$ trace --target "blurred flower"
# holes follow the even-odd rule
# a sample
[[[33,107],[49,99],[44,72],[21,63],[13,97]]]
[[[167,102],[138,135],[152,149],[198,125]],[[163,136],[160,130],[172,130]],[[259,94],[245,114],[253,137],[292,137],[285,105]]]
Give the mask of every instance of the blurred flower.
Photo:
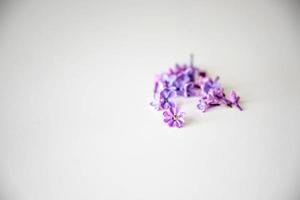
[[[239,103],[240,97],[238,96],[237,95],[235,91],[231,91],[229,95],[229,101],[233,104],[231,105],[235,105],[241,112],[243,110]]]
[[[203,81],[203,86],[202,88],[205,93],[210,93],[208,92],[212,89],[216,89],[221,88],[221,86],[219,82],[218,83],[219,77],[218,77],[214,80],[213,80],[210,78],[205,79],[204,83]]]
[[[173,107],[175,106],[175,102],[174,104],[173,99],[176,95],[176,92],[172,90],[166,89],[164,89],[160,94],[160,107],[164,109],[169,109],[167,108]]]
[[[201,91],[201,90],[200,86],[194,83],[190,82],[190,83],[185,84],[184,89],[184,96],[187,97],[199,96]]]
[[[175,75],[170,75],[164,74],[162,77],[162,82],[164,83],[165,87],[171,87],[176,79],[177,79],[177,76]]]
[[[184,123],[184,118],[183,120],[184,113],[179,111],[180,110],[176,107],[171,107],[168,111],[164,111],[163,114],[165,118],[164,117],[164,122],[168,124],[171,127],[175,127],[175,126],[179,128],[183,127]]]
[[[174,87],[177,94],[177,96],[184,96],[184,89],[185,83],[179,80],[177,80],[173,83],[173,87]]]
[[[197,103],[197,107],[200,111],[205,112],[206,112],[209,107],[209,106],[205,100],[204,99],[200,99],[198,105]]]

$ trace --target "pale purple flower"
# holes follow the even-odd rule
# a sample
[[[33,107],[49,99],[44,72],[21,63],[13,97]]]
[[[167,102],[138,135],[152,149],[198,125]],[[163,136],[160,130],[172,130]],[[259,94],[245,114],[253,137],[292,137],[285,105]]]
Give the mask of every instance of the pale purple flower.
[[[218,77],[214,80],[210,79],[210,78],[205,81],[203,85],[203,88],[202,88],[205,93],[210,93],[208,92],[212,89],[216,89],[221,88],[221,86],[219,82],[218,83],[219,77]]]
[[[238,96],[237,95],[235,91],[231,91],[229,95],[229,101],[233,104],[231,105],[235,105],[241,112],[243,110],[239,103],[240,97]]]
[[[207,93],[210,94],[215,97],[219,99],[221,99],[225,96],[224,91],[224,89],[219,87],[215,87],[217,88],[211,88],[209,92]]]
[[[167,108],[173,107],[175,106],[175,102],[174,104],[173,99],[176,95],[176,92],[172,90],[168,89],[164,89],[160,94],[160,107],[164,109],[169,109]]]
[[[181,113],[177,107],[172,107],[168,110],[163,112],[164,117],[164,122],[168,124],[171,127],[177,127],[179,128],[183,127],[184,123],[184,117],[183,119],[184,114],[182,111]]]
[[[197,103],[197,107],[200,111],[205,112],[206,112],[209,107],[209,106],[205,100],[204,99],[200,99],[198,105]]]
[[[231,107],[231,102],[227,99],[226,98],[224,91],[224,89],[220,87],[221,88],[213,88],[210,90],[208,95],[211,97],[212,96],[215,100],[218,103],[216,104],[221,104],[226,105],[230,107]]]
[[[190,97],[199,96],[201,92],[201,87],[197,84],[191,82],[186,84],[185,83],[184,90],[184,96],[186,97]]]

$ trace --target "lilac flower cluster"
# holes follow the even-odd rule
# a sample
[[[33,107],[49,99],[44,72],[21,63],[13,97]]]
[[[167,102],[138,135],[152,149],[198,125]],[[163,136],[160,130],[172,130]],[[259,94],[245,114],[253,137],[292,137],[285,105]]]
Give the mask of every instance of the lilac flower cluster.
[[[231,91],[228,98],[225,94],[223,88],[219,82],[219,77],[213,79],[207,75],[205,71],[201,70],[193,65],[193,58],[191,55],[191,61],[190,65],[177,65],[173,68],[171,68],[166,72],[156,76],[154,83],[154,100],[149,104],[157,110],[164,110],[163,115],[165,117],[164,122],[168,124],[171,127],[176,127],[181,128],[184,124],[184,113],[180,111],[178,107],[174,101],[174,98],[179,96],[186,97],[194,97],[199,98],[199,102],[197,105],[197,107],[200,111],[205,112],[209,109],[216,106],[224,105],[230,107],[236,106],[239,110],[243,110],[239,103],[240,98],[235,91]]]

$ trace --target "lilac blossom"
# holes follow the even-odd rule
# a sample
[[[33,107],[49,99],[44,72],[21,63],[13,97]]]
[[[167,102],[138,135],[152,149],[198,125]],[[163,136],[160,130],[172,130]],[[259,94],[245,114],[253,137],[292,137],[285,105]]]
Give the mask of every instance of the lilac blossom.
[[[222,105],[231,107],[234,106],[240,110],[244,110],[241,107],[239,102],[240,98],[234,91],[231,91],[228,98],[227,98],[223,88],[219,81],[219,76],[214,79],[209,76],[206,72],[194,66],[193,60],[193,56],[191,56],[191,61],[189,65],[183,64],[184,65],[176,64],[174,68],[171,68],[166,72],[156,76],[154,83],[154,100],[149,104],[157,110],[168,110],[163,113],[165,117],[165,122],[172,126],[183,127],[183,121],[182,116],[179,111],[174,102],[174,98],[177,96],[187,97],[185,98],[195,97],[199,98],[199,103],[198,101],[197,107],[200,111],[205,112],[213,107]]]
[[[177,96],[184,96],[184,92],[185,88],[184,89],[185,83],[183,82],[178,80],[173,83],[173,87],[174,87],[177,94]]]
[[[206,112],[209,107],[209,105],[204,99],[200,99],[198,105],[197,103],[197,108],[203,112]]]
[[[160,107],[164,109],[169,109],[167,108],[173,107],[175,106],[175,102],[174,104],[173,99],[176,95],[176,92],[172,90],[166,89],[164,89],[160,94]]]
[[[243,110],[239,103],[240,97],[238,96],[237,95],[235,91],[231,91],[229,95],[229,101],[233,104],[231,105],[235,105],[241,112]]]
[[[213,80],[210,78],[206,79],[206,81],[204,81],[202,86],[203,92],[208,93],[210,93],[208,92],[212,89],[215,90],[213,89],[217,89],[221,88],[221,86],[219,82],[218,83],[219,77],[218,77],[214,80]]]
[[[164,117],[164,122],[168,124],[171,127],[175,127],[179,128],[183,127],[184,123],[184,117],[183,119],[184,114],[182,111],[181,113],[177,107],[172,107],[168,110],[163,112]]]
[[[185,91],[184,96],[187,97],[192,97],[199,96],[201,91],[201,87],[199,85],[192,82],[185,84],[184,89],[184,93]]]

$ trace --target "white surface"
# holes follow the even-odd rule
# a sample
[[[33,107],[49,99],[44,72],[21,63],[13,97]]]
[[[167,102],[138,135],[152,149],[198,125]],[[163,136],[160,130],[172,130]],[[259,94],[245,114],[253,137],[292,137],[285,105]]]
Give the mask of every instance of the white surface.
[[[64,200],[68,199],[139,200],[181,200],[185,199],[226,200],[300,200],[300,138],[299,134],[300,90],[299,72],[300,32],[299,16],[300,3],[296,1],[217,1],[101,1],[0,1],[0,192],[2,200]],[[182,108],[187,114],[187,126],[182,129],[170,129],[162,123],[162,114],[154,111],[147,105],[151,101],[153,76],[165,70],[176,62],[186,63],[192,51],[196,57],[195,62],[214,76],[219,75],[226,90],[235,89],[243,100],[244,112],[226,108],[216,108],[203,115],[195,109],[196,98],[183,102]]]

